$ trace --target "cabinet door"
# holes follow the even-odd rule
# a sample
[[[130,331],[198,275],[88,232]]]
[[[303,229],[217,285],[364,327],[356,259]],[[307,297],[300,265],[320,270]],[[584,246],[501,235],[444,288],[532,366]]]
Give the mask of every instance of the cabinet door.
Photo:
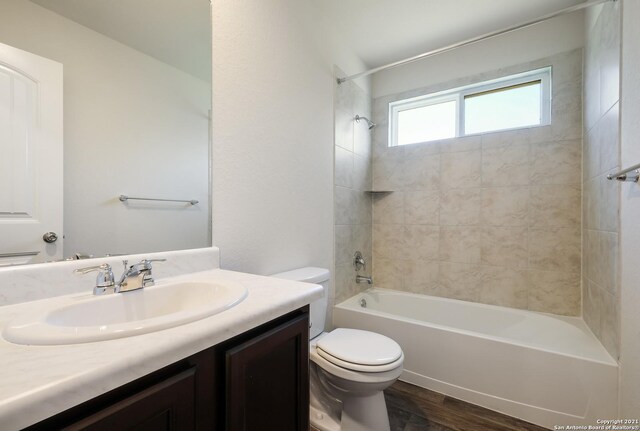
[[[226,430],[231,431],[262,431],[266,430],[293,431],[309,430],[309,390],[308,367],[309,338],[308,331],[308,314],[304,314],[254,338],[226,351]]]
[[[187,430],[191,431],[195,429],[195,366],[163,381],[64,428],[68,431],[84,430],[89,431],[110,431],[119,430],[152,431],[180,431]]]

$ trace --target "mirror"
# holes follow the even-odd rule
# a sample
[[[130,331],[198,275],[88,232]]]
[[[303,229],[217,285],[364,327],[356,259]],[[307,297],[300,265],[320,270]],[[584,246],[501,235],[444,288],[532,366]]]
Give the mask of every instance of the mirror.
[[[152,252],[211,246],[210,190],[211,30],[209,0],[2,0],[0,8],[0,183],[0,266],[83,257]]]

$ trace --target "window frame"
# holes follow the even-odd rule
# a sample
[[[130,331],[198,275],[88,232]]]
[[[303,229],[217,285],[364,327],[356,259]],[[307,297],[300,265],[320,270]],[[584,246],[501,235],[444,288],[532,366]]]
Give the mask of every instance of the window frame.
[[[546,126],[551,125],[552,101],[552,94],[551,90],[552,80],[552,66],[546,67],[465,86],[429,94],[396,101],[389,103],[389,127],[388,146],[392,147],[417,144],[474,135],[500,132],[504,131]],[[468,134],[465,131],[465,97],[471,96],[503,89],[507,90],[511,87],[540,81],[540,123],[534,125],[500,129],[484,132]],[[455,136],[449,138],[398,145],[398,114],[403,111],[419,108],[442,103],[450,101],[456,101]]]

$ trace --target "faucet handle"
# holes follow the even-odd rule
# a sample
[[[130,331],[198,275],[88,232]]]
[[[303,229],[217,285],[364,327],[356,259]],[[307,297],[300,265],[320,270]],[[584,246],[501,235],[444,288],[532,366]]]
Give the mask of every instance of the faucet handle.
[[[136,265],[140,265],[141,269],[144,270],[151,270],[152,268],[151,262],[164,262],[167,260],[163,258],[161,259],[144,259]]]
[[[366,269],[366,263],[364,258],[361,252],[357,250],[354,256],[353,265],[355,267],[356,271],[357,272],[361,270],[362,269]]]
[[[115,290],[114,274],[110,265],[105,263],[105,264],[76,269],[73,273],[84,275],[93,272],[98,272],[94,289],[94,294],[99,295],[107,293],[113,293]]]
[[[145,271],[144,277],[142,281],[143,285],[142,287],[153,286],[155,283],[152,273],[152,262],[163,262],[167,259],[144,259],[134,266],[137,267],[138,271]]]
[[[160,258],[156,259],[145,259],[141,262],[149,263],[154,262],[164,262],[168,259],[164,258]]]

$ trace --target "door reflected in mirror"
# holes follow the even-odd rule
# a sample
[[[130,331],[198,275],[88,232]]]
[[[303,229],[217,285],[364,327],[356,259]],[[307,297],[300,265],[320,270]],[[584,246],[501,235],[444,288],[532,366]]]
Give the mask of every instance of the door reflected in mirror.
[[[0,266],[83,257],[152,252],[211,246],[210,191],[211,34],[210,3],[206,0],[105,0],[88,2],[84,0],[3,0],[0,4],[0,237]]]

